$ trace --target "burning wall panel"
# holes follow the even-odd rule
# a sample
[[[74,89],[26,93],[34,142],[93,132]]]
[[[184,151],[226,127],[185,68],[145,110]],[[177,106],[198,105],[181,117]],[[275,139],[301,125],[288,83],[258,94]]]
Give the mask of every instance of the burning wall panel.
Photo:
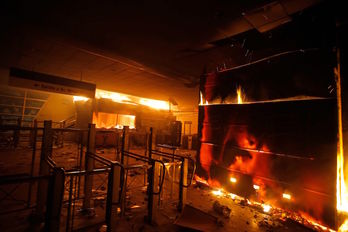
[[[271,61],[259,63],[255,65],[232,71],[208,75],[202,82],[201,86],[202,100],[199,112],[199,127],[200,145],[198,159],[198,175],[207,180],[209,184],[222,187],[228,191],[297,212],[302,212],[323,223],[332,227],[335,225],[336,195],[337,118],[337,102],[335,94],[331,55],[317,51],[304,54],[294,54]],[[242,104],[238,104],[237,88],[243,86],[247,101]]]

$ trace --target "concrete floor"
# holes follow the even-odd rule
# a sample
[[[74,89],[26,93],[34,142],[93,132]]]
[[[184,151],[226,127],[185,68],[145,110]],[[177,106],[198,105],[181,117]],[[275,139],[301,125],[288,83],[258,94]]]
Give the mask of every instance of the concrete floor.
[[[205,188],[194,185],[188,188],[186,203],[216,218],[217,220],[212,231],[266,231],[313,231],[296,222],[289,220],[281,220],[279,214],[275,215],[264,213],[261,209],[245,204],[239,200],[234,200],[228,197],[220,197],[214,196],[209,188]],[[144,187],[141,187],[141,180],[144,180],[143,175],[140,171],[129,178],[129,182],[134,178],[138,178],[134,187],[129,190],[127,194],[127,210],[123,218],[117,219],[118,231],[188,231],[188,229],[175,225],[175,222],[179,222],[180,215],[176,209],[177,205],[177,183],[171,199],[170,194],[170,185],[166,184],[160,205],[156,225],[149,225],[143,221],[147,212],[146,191]],[[32,157],[31,149],[25,148],[20,148],[18,149],[0,149],[0,175],[10,175],[18,173],[28,173],[30,170],[30,164]],[[80,231],[105,231],[106,229],[102,222],[105,214],[105,196],[99,196],[93,201],[95,211],[90,215],[84,215],[79,212],[82,202],[81,200],[75,202],[74,229],[85,227]],[[1,231],[29,231],[34,227],[30,227],[29,220],[32,209],[9,214],[0,214],[0,225]],[[64,166],[67,170],[75,167],[79,164],[77,146],[74,144],[65,144],[64,148],[54,148],[53,157],[58,166]],[[9,199],[0,201],[0,211],[17,207],[23,207],[27,196],[28,186],[23,184],[13,193],[23,202],[12,202]],[[231,212],[230,217],[225,217],[219,214],[212,208],[215,201],[230,208]],[[98,153],[107,158],[114,159],[116,150],[112,149],[99,149]],[[98,184],[98,190],[93,193],[105,193],[106,189],[103,186],[103,178],[98,178],[95,178],[95,189]],[[67,204],[65,203],[62,208],[62,228],[65,228],[66,220],[64,219],[66,214]],[[36,154],[35,171],[37,175],[39,156],[40,152],[38,150]],[[31,202],[33,204],[35,200],[35,189],[33,195]],[[0,200],[4,197],[4,192],[0,192]],[[134,152],[142,153],[142,149]],[[9,190],[3,186],[0,186],[4,190]],[[95,226],[86,227],[88,224]],[[67,193],[65,193],[65,199],[67,199]]]

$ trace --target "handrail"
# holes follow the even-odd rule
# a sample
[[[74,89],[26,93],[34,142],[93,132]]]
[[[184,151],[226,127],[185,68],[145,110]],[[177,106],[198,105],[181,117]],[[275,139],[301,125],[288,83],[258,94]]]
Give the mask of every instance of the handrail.
[[[137,160],[142,160],[140,161],[149,162],[151,159],[148,157],[139,155],[139,154],[134,153],[127,151],[123,151],[125,155],[126,155]]]
[[[101,173],[110,172],[110,168],[102,168],[98,169],[94,169],[90,171],[83,170],[71,171],[66,171],[65,174],[67,176],[75,175],[78,176],[82,176],[88,174],[96,174]]]
[[[103,157],[97,155],[97,154],[90,152],[88,152],[87,150],[86,155],[91,157],[92,158],[93,158],[99,162],[100,162],[106,165],[110,166],[111,161]]]
[[[88,128],[52,128],[53,131],[68,132],[87,132],[88,130]]]
[[[89,156],[102,163],[109,166],[108,170],[110,171],[111,170],[111,166],[114,165],[119,166],[121,169],[121,173],[120,190],[121,188],[120,192],[122,193],[124,188],[125,182],[125,168],[121,163],[116,161],[112,161],[104,157],[98,155],[94,153],[86,151],[86,156]]]
[[[182,160],[180,159],[184,156],[180,156],[172,154],[159,151],[155,150],[152,150],[152,154],[163,156],[174,159],[178,160]]]

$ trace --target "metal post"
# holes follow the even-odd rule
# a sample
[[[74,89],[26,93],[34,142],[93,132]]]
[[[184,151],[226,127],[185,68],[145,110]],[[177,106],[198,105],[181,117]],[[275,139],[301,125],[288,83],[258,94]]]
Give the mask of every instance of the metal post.
[[[66,224],[66,232],[69,232],[70,228],[70,221],[71,213],[75,213],[73,212],[71,212],[72,200],[73,185],[74,177],[75,176],[71,175],[70,178],[69,192],[68,205],[67,213]],[[72,228],[72,225],[71,226]]]
[[[186,198],[187,190],[185,186],[187,185],[187,181],[188,165],[188,160],[184,158],[182,158],[182,160],[180,170],[180,176],[179,193],[179,197],[178,210],[181,211],[182,211],[184,206],[186,203]]]
[[[153,129],[151,126],[150,131],[150,133],[148,141],[148,151],[149,157],[151,160],[152,156],[152,145],[153,141],[152,143],[153,139]]]
[[[43,132],[42,143],[40,161],[40,167],[39,174],[42,175],[48,175],[49,173],[49,167],[45,160],[48,158],[46,157],[51,157],[52,155],[52,146],[53,136],[52,125],[52,121],[44,121],[44,130]],[[47,197],[47,196],[46,192],[48,187],[48,183],[47,180],[40,180],[38,185],[37,200],[36,212],[35,213],[39,220],[43,220],[44,211],[46,203]]]
[[[150,163],[150,167],[148,170],[148,183],[149,183],[147,188],[148,200],[148,214],[147,219],[149,224],[152,224],[153,214],[153,209],[154,201],[153,197],[154,197],[153,193],[154,185],[154,175],[155,163],[152,159]]]
[[[48,193],[47,210],[45,227],[45,231],[49,231],[58,232],[59,230],[60,225],[61,209],[64,193],[64,183],[65,179],[64,170],[63,168],[55,168],[53,172],[53,176],[50,182],[49,195]]]
[[[78,135],[80,135],[79,141],[80,147],[79,166],[79,170],[82,170],[82,166],[83,154],[84,150],[83,139],[84,132],[82,132]],[[77,195],[79,199],[80,197],[80,189],[81,177],[79,174],[78,179],[78,191]]]
[[[32,131],[31,132],[32,139],[31,143],[32,147],[32,153],[31,168],[30,173],[32,178],[34,176],[35,158],[36,154],[36,150],[37,134],[37,120],[34,120],[34,126]],[[30,206],[31,202],[32,187],[32,183],[30,181],[29,186],[28,195],[28,199],[27,203],[28,207]]]
[[[124,151],[128,151],[129,149],[129,128],[128,126],[124,126],[123,129],[122,137],[121,154],[121,164],[124,164],[125,160],[125,157],[126,159],[126,163],[128,166],[128,156],[126,157],[124,155]]]
[[[89,174],[86,174],[85,178],[84,193],[83,209],[87,210],[91,208],[90,201],[92,194],[93,180],[93,176]],[[88,138],[87,153],[95,153],[95,137],[96,133],[95,128],[95,124],[89,124]],[[92,171],[94,168],[94,159],[89,156],[86,153],[85,160],[85,167],[86,171]]]
[[[17,121],[17,127],[13,132],[13,142],[14,148],[18,148],[17,147],[19,143],[20,132],[21,122],[21,118],[18,118]]]
[[[122,131],[122,137],[121,152],[121,164],[124,164],[124,159],[125,143],[125,137],[126,135],[125,126]]]
[[[148,196],[148,215],[147,219],[149,224],[153,224],[155,221],[156,223],[157,215],[159,198],[160,194],[155,194],[153,193],[158,192],[159,180],[160,172],[159,163],[154,161],[155,160],[151,160],[150,163],[151,166],[149,170],[149,175]]]
[[[120,166],[116,165],[116,162],[112,162],[111,169],[108,178],[107,202],[106,205],[106,213],[105,218],[107,226],[107,232],[116,231],[116,225],[117,209],[119,205],[123,203],[122,198],[122,187],[121,189],[123,177],[121,178],[123,174]],[[123,210],[121,205],[121,214]]]

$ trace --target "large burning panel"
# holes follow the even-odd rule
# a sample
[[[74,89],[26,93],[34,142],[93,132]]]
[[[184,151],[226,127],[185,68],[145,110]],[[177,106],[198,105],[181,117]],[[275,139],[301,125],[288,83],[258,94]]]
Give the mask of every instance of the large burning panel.
[[[336,86],[333,71],[334,58],[332,53],[312,50],[308,51],[296,51],[240,68],[207,75],[202,79],[200,91],[201,97],[201,102],[199,110],[199,129],[200,143],[198,159],[198,176],[204,179],[212,186],[221,187],[230,192],[252,199],[305,215],[331,227],[335,226],[336,204],[337,136],[338,132]]]

